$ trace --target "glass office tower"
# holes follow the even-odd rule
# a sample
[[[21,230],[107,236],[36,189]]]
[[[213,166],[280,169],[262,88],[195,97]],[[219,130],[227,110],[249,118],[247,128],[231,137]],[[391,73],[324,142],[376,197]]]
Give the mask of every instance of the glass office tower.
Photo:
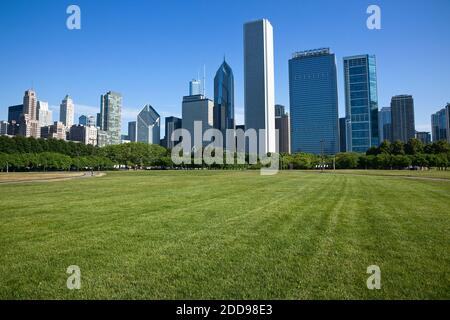
[[[227,129],[235,129],[234,106],[234,78],[232,68],[224,61],[217,71],[214,80],[214,112],[213,110],[214,118],[213,122],[215,128],[221,131],[224,137],[224,146],[226,143],[225,138]]]
[[[335,55],[331,53],[329,47],[320,49],[304,51],[295,53],[289,61],[289,84],[291,127],[291,153],[303,152],[317,154],[335,154],[339,152],[339,141],[337,75]]]
[[[344,58],[344,71],[347,125],[349,126],[347,131],[348,135],[347,140],[347,151],[356,152],[366,152],[370,147],[379,145],[378,112],[377,80],[376,71],[376,59],[374,55],[360,55]]]
[[[121,94],[115,92],[109,91],[105,95],[101,95],[100,118],[100,123],[97,124],[101,130],[106,132],[106,144],[110,145],[121,144],[121,120],[122,98]]]

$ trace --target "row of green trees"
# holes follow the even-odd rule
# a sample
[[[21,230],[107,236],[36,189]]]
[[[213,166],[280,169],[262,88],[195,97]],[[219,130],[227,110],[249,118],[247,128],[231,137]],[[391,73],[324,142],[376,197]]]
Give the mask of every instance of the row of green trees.
[[[186,168],[207,167],[213,169],[260,169],[262,164],[248,165],[229,164],[199,165],[192,164],[176,166],[172,161],[170,151],[158,145],[152,145],[141,143],[132,143],[108,146],[101,148],[83,144],[52,139],[36,139],[17,136],[13,137],[0,136],[0,170],[20,171],[29,170],[85,170],[98,169],[103,170],[117,168],[121,166],[142,168],[149,167],[181,167]],[[450,166],[450,145],[444,141],[440,141],[425,145],[417,139],[411,139],[408,143],[396,142],[392,144],[386,141],[379,146],[369,149],[366,154],[352,153],[341,153],[334,156],[324,156],[302,153],[280,155],[280,164],[282,169],[316,169],[322,167],[342,169],[401,169],[411,167],[433,167],[445,169]],[[246,154],[246,164],[250,156]]]
[[[12,154],[0,153],[0,171],[53,171],[84,170],[108,170],[114,168],[115,163],[106,157],[96,156],[72,157],[63,154],[50,152],[43,152],[41,153],[14,153]]]

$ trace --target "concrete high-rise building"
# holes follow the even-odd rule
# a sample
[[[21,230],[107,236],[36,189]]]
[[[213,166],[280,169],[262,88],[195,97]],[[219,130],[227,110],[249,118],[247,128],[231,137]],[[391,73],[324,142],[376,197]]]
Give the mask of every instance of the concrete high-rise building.
[[[66,128],[62,122],[57,121],[52,124],[53,125],[45,126],[40,128],[41,137],[47,139],[51,139],[49,138],[61,140],[66,140]]]
[[[375,55],[364,55],[354,56],[344,58],[344,71],[345,89],[346,111],[347,124],[349,127],[347,131],[347,147],[348,151],[359,152],[365,152],[371,147],[379,145],[378,112],[377,78],[376,71],[376,60]]]
[[[259,138],[259,130],[266,130],[262,141],[258,141],[258,150],[259,154],[263,154],[276,151],[275,123],[274,108],[275,103],[274,82],[274,61],[273,38],[273,27],[267,19],[262,19],[244,24],[244,76],[245,124],[246,130],[252,129],[256,129]]]
[[[37,119],[37,102],[36,93],[32,90],[26,90],[23,100],[23,113],[20,117],[20,135],[28,137],[40,138],[40,129],[39,122]]]
[[[346,118],[344,117],[340,118],[339,119],[339,134],[340,148],[340,152],[346,152],[347,150],[347,146],[346,148],[347,143],[346,142],[347,136],[346,131],[347,133],[346,126]]]
[[[379,135],[380,143],[386,140],[386,141],[393,142],[392,135],[392,124],[391,111],[391,107],[383,107],[379,112]]]
[[[79,124],[85,126],[96,126],[96,117],[95,117],[91,115],[87,116],[85,115],[81,115],[79,118]]]
[[[416,132],[415,134],[415,138],[419,140],[424,144],[428,144],[431,143],[431,136],[430,132]]]
[[[156,111],[151,105],[146,105],[137,116],[137,142],[141,142],[151,144],[160,144],[160,115]]]
[[[99,129],[99,127],[97,127],[97,146],[99,147],[103,147],[108,145],[108,136],[107,132]]]
[[[285,107],[281,105],[275,105],[275,129],[278,130],[278,139],[276,142],[276,150],[280,153],[286,153],[291,154],[291,141],[290,137],[291,133],[290,126],[290,118],[288,114],[284,111]]]
[[[107,137],[106,144],[110,145],[121,144],[121,120],[122,98],[121,94],[115,92],[109,91],[105,95],[101,95],[100,118],[100,123],[96,125],[99,126],[101,130],[106,132]]]
[[[442,140],[448,140],[447,121],[448,117],[446,108],[444,108],[434,114],[431,115],[432,140],[434,142]]]
[[[130,121],[132,122],[128,122],[128,140],[131,142],[136,142],[136,136],[137,130],[136,121]]]
[[[171,136],[172,138],[172,134],[175,130],[183,128],[182,127],[182,119],[175,117],[171,116],[173,117],[166,117],[165,120],[165,147],[168,149],[172,149],[177,143],[178,145],[178,141],[172,141]]]
[[[194,126],[196,121],[201,122],[201,129],[200,133],[202,138],[204,133],[207,129],[213,128],[213,116],[214,102],[201,95],[194,96],[187,96],[183,97],[182,110],[182,128],[187,130],[191,135],[191,147],[194,148],[195,147],[197,151],[204,146],[210,144],[210,142],[205,142],[204,141],[202,145],[199,141],[194,141]]]
[[[294,53],[293,57],[289,61],[289,85],[291,128],[291,149],[293,153],[302,152],[317,154],[335,154],[339,152],[339,126],[336,60],[335,55],[331,53],[329,48],[323,48],[321,49],[311,50]]]
[[[194,79],[189,82],[189,95],[198,95],[202,94],[202,88],[201,81],[196,79]]]
[[[60,122],[62,122],[66,127],[68,130],[74,123],[74,105],[73,101],[69,95],[68,96],[67,94],[60,105]]]
[[[414,107],[414,103],[412,95],[400,95],[392,97],[391,102],[392,126],[392,137],[393,141],[401,141],[407,143],[411,139],[415,137]]]
[[[37,120],[38,116],[37,115],[37,100],[36,93],[32,90],[27,90],[25,93],[23,100],[23,114],[27,114],[31,120]]]
[[[73,125],[70,129],[69,134],[69,138],[71,141],[75,141],[80,142],[87,145],[89,144],[97,147],[98,131],[97,127],[93,126],[75,125]]]
[[[8,130],[9,124],[7,121],[0,121],[0,135],[6,135],[8,134]]]
[[[222,64],[217,71],[214,80],[214,121],[214,127],[222,132],[224,139],[223,138],[224,148],[226,145],[226,130],[230,129],[235,130],[234,101],[234,76],[231,68],[224,59]]]
[[[8,109],[8,122],[11,123],[14,121],[17,123],[21,122],[20,121],[20,116],[24,113],[23,110],[23,104],[18,105],[10,106]]]
[[[286,114],[285,110],[285,106],[277,104],[275,106],[275,117],[280,117]]]
[[[52,112],[50,109],[49,111],[48,102],[38,100],[37,105],[37,114],[38,118],[37,119],[39,122],[39,126],[42,127],[49,126],[53,124]]]

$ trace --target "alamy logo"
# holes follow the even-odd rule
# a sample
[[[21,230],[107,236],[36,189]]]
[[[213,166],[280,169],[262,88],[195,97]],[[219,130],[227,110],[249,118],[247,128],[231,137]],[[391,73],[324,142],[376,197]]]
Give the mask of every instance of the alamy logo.
[[[70,275],[67,280],[66,284],[68,289],[71,290],[77,289],[78,291],[81,287],[81,271],[79,267],[75,265],[72,265],[67,268],[66,273]]]
[[[81,28],[81,11],[79,6],[75,5],[71,5],[67,7],[66,13],[71,15],[67,18],[66,23],[66,25],[69,30],[80,30]]]
[[[371,14],[370,15],[367,20],[366,24],[368,29],[371,30],[380,30],[381,28],[381,8],[377,5],[370,5],[367,9],[367,14]]]
[[[367,280],[367,288],[370,290],[378,289],[377,290],[381,289],[381,271],[379,266],[375,265],[372,265],[367,268],[367,274],[371,274]]]
[[[255,129],[241,130],[227,129],[224,137],[222,131],[211,128],[203,131],[202,121],[194,121],[194,136],[192,137],[191,132],[186,129],[178,129],[173,132],[170,138],[173,142],[181,141],[172,148],[171,158],[174,164],[178,165],[185,164],[192,164],[201,165],[204,163],[208,165],[238,164],[241,165],[248,164],[253,165],[258,164],[258,159],[261,166],[261,175],[273,175],[278,173],[279,167],[279,154],[276,152],[266,152],[267,148],[266,141],[266,130],[262,129],[257,132]],[[278,129],[275,132],[275,138],[278,139]]]

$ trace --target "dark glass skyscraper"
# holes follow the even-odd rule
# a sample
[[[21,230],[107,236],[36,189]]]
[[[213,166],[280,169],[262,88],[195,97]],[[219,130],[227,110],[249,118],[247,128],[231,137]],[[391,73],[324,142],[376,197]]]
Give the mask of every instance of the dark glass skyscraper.
[[[225,140],[226,135],[225,134],[227,129],[235,129],[234,104],[234,79],[233,72],[229,65],[224,61],[217,71],[214,80],[214,105],[213,118],[214,127],[222,132]]]
[[[392,124],[391,111],[391,107],[383,107],[379,112],[379,139],[380,143],[381,143],[386,140],[386,141],[393,142],[392,135]]]
[[[401,141],[405,143],[411,139],[415,137],[415,130],[414,107],[414,103],[412,95],[400,95],[392,97],[391,102],[392,126],[392,135],[393,141]]]
[[[21,122],[20,121],[20,117],[24,110],[23,105],[24,104],[19,104],[21,105],[10,106],[8,109],[8,122],[11,123],[14,121],[17,123]]]
[[[370,147],[379,145],[378,112],[377,80],[376,71],[376,59],[374,55],[361,55],[344,58],[344,68],[346,111],[347,125],[351,127],[347,131],[348,135],[347,140],[347,150],[354,152],[366,152]]]
[[[318,154],[322,153],[322,146],[324,154],[335,154],[339,152],[338,109],[337,76],[335,55],[328,48],[312,50],[295,53],[289,61],[289,85],[290,105],[291,127],[291,153],[304,152]]]
[[[176,141],[172,141],[172,135],[175,130],[183,128],[182,127],[182,119],[176,117],[170,116],[172,117],[166,117],[165,120],[165,141],[166,145],[164,146],[171,150],[178,142]]]

